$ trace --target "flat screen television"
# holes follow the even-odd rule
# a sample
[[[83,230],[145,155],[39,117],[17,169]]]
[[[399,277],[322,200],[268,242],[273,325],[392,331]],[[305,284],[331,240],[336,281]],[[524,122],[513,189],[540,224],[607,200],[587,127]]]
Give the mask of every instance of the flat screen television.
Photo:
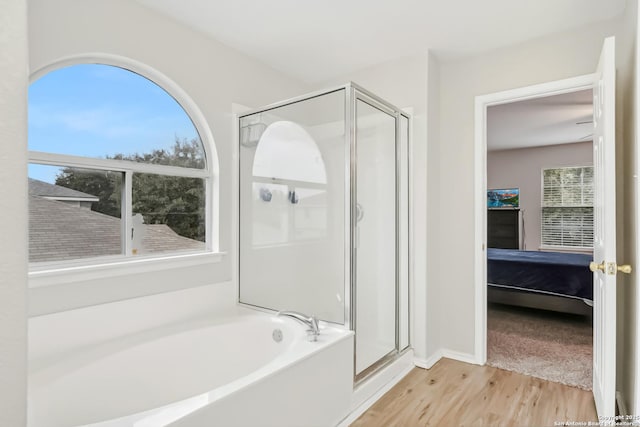
[[[508,188],[506,189],[489,189],[487,192],[487,207],[492,209],[501,208],[515,209],[519,208],[519,188]]]

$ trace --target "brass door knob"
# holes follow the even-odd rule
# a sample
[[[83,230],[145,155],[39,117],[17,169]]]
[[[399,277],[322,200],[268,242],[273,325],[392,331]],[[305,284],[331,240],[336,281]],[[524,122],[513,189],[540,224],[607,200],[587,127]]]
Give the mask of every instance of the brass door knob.
[[[614,263],[609,263],[603,262],[599,264],[592,261],[589,265],[590,271],[595,272],[599,270],[606,273],[610,275],[615,275],[616,272],[622,272],[620,273],[630,274],[633,268],[629,265],[617,265]]]
[[[629,265],[620,265],[618,266],[617,267],[617,271],[621,272],[625,274],[630,274],[632,271],[632,267]]]

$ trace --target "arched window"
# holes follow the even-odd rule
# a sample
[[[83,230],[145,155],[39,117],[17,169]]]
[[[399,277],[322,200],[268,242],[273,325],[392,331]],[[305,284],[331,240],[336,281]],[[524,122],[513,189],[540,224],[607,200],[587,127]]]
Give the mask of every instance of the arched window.
[[[135,72],[117,66],[98,64],[78,64],[56,69],[35,80],[29,88],[29,190],[30,262],[36,263],[112,257],[122,257],[207,251],[212,249],[211,204],[212,173],[207,151],[198,127],[175,98],[157,84]]]

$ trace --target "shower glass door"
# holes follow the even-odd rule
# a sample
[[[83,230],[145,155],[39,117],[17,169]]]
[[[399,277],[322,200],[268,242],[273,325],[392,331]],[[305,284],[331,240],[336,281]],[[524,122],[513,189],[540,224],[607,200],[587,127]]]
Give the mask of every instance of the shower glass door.
[[[355,102],[356,166],[356,198],[354,244],[355,282],[356,377],[363,376],[379,362],[398,352],[397,287],[398,280],[397,257],[397,197],[396,114],[376,101],[358,93]]]

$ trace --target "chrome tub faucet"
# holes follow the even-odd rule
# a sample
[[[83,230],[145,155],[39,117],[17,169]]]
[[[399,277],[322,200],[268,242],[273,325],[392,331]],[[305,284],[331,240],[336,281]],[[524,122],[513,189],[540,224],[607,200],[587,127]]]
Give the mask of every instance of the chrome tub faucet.
[[[299,312],[293,311],[279,311],[275,316],[283,316],[292,318],[299,321],[308,327],[307,331],[307,336],[308,340],[313,342],[317,341],[320,331],[317,318],[313,315],[311,316],[307,316]]]

